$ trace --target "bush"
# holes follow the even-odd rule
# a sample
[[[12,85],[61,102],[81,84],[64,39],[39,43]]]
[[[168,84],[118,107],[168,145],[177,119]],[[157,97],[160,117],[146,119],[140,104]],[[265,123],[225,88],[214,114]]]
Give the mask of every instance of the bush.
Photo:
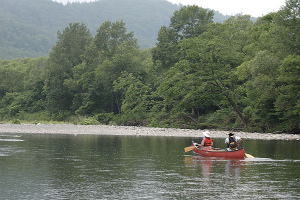
[[[12,124],[21,124],[21,121],[18,119],[13,119],[12,122]]]
[[[88,117],[90,118],[86,118],[83,122],[82,125],[99,125],[100,123],[94,118],[96,117]]]
[[[61,111],[57,114],[53,114],[52,118],[53,118],[54,121],[64,121],[70,117],[71,116],[69,111]]]
[[[111,122],[109,121],[112,121],[114,117],[114,114],[112,113],[101,113],[96,115],[95,114],[95,119],[96,119],[100,122],[104,124],[107,124]]]

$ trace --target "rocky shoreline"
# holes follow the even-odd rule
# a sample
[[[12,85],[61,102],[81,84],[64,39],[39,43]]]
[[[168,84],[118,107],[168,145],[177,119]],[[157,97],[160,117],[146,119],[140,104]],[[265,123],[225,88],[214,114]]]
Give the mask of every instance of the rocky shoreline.
[[[75,135],[80,134],[105,135],[125,135],[148,136],[155,136],[178,137],[196,137],[194,138],[203,137],[204,130],[192,130],[186,129],[164,128],[139,127],[129,126],[119,126],[97,125],[84,125],[62,124],[0,124],[0,133],[23,133],[46,134],[71,134]],[[260,133],[239,132],[235,132],[235,135],[240,137],[244,139],[252,139],[275,140],[300,140],[300,135],[290,134],[282,134]],[[211,137],[216,138],[224,138],[228,137],[228,131],[213,130],[209,130]]]

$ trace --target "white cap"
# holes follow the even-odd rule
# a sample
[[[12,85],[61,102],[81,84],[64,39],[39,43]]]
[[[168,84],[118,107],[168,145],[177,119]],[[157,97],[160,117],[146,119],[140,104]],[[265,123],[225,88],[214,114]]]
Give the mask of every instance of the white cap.
[[[209,136],[210,132],[208,131],[204,131],[203,134],[205,137],[210,137],[210,134]]]

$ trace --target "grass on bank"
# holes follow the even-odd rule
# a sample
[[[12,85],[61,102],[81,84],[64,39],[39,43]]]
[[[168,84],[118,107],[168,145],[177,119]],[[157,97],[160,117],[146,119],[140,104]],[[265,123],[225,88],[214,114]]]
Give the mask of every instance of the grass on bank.
[[[238,120],[227,120],[230,119],[236,119],[236,116],[231,116],[234,114],[224,116],[225,114],[221,113],[202,116],[198,118],[198,123],[192,122],[186,115],[174,116],[173,117],[162,115],[159,113],[152,113],[151,115],[147,115],[138,113],[133,113],[125,115],[115,115],[112,113],[101,113],[90,116],[72,115],[68,112],[61,112],[55,115],[52,115],[45,111],[33,113],[20,112],[13,116],[8,114],[4,115],[0,115],[0,123],[6,123],[19,124],[23,123],[32,124],[63,124],[86,125],[108,125],[131,126],[141,126],[150,127],[171,128],[196,129],[209,129],[230,130],[239,128],[241,126],[241,122]]]
[[[23,123],[34,124],[40,124],[38,123],[45,124],[61,124],[90,125],[99,125],[101,124],[98,119],[94,116],[93,117],[85,116],[75,116],[65,117],[65,119],[61,118],[62,117],[57,118],[56,116],[50,116],[46,113],[21,113],[17,116],[11,117],[8,116],[0,118],[0,123],[6,123],[19,124]]]

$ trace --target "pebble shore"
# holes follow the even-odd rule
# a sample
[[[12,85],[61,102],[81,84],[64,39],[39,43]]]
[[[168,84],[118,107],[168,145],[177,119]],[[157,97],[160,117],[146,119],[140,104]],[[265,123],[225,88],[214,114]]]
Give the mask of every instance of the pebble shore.
[[[203,137],[204,130],[177,129],[173,128],[157,128],[145,127],[123,126],[94,125],[84,125],[62,124],[0,124],[0,133],[24,133],[47,134],[71,134],[75,135],[80,134],[105,135],[125,135],[148,136],[155,136],[178,137],[196,137],[194,138]],[[260,133],[236,132],[235,131],[235,135],[240,137],[243,139],[252,139],[275,140],[300,140],[300,135],[290,134],[282,134]],[[212,138],[224,138],[228,137],[228,131],[210,130],[209,131]]]

